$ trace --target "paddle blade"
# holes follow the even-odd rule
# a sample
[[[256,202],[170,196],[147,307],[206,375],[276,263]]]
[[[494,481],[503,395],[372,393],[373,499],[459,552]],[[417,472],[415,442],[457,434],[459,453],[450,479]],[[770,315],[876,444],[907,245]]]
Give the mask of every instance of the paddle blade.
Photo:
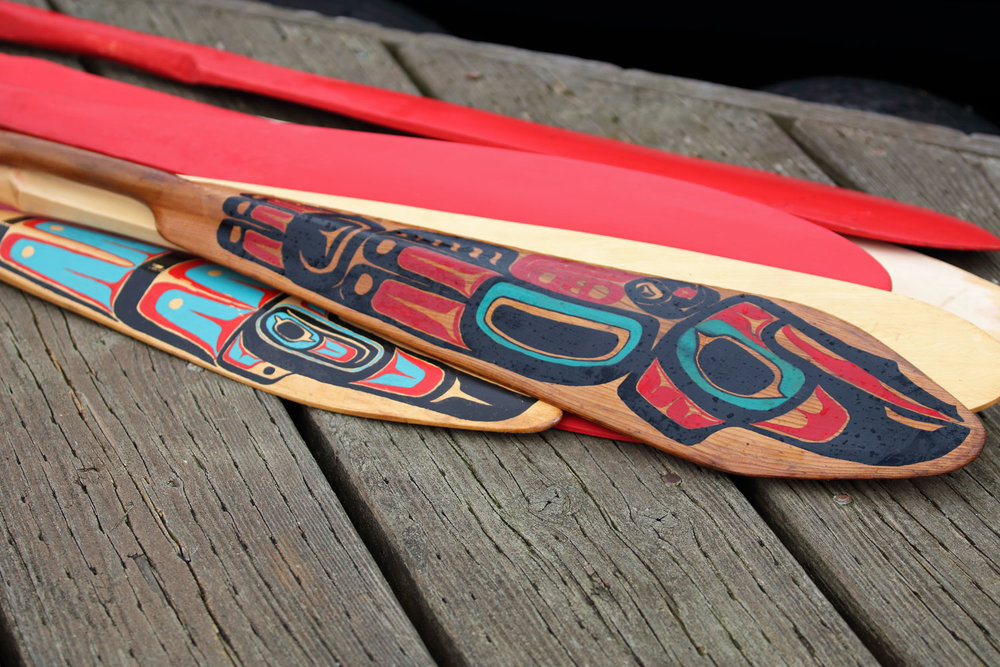
[[[689,157],[416,96],[288,69],[217,49],[146,34],[11,3],[0,3],[0,38],[107,58],[185,82],[227,87],[295,102],[428,137],[541,154],[555,155],[637,170],[729,191],[841,232],[901,243],[961,249],[1000,250],[1000,240],[982,228],[955,217],[866,194],[756,170]],[[211,174],[220,178],[271,183],[266,179]],[[505,215],[480,214],[515,220]]]
[[[0,56],[0,77],[5,103],[0,109],[0,124],[12,129],[174,172],[320,192],[552,227],[606,234],[764,264],[889,289],[888,274],[870,256],[832,232],[748,200],[676,180],[574,160],[442,142],[277,123],[219,109],[100,78],[41,61]]]
[[[357,325],[470,372],[592,419],[601,425],[700,464],[747,475],[817,478],[852,477],[908,477],[946,472],[970,462],[982,448],[985,430],[975,416],[903,359],[865,333],[837,319],[803,306],[677,280],[649,277],[414,228],[394,222],[188,182],[163,172],[17,134],[0,133],[0,159],[15,166],[44,170],[137,197],[151,207],[164,238],[272,286],[315,302]]]
[[[0,279],[26,291],[212,371],[289,400],[337,412],[389,420],[479,430],[523,432],[547,429],[560,417],[557,409],[452,369],[354,328],[322,309],[279,292],[263,284],[193,256],[65,222],[0,213]]]

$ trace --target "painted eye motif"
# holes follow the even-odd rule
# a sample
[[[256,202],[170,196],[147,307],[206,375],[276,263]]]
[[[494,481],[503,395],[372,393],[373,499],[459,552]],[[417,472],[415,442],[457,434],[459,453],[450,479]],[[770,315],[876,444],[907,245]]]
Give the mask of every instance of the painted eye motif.
[[[685,332],[679,339],[677,345],[677,360],[688,377],[706,393],[739,408],[756,411],[766,411],[779,407],[801,390],[806,377],[795,365],[780,357],[763,343],[757,332],[775,320],[759,320],[755,323],[745,320],[743,329],[729,321],[714,318],[699,323]]]
[[[379,360],[384,354],[383,346],[368,338],[344,328],[329,319],[323,319],[303,308],[289,305],[280,305],[269,312],[258,321],[257,328],[260,338],[290,357],[287,362],[292,364],[293,357],[298,359],[296,371],[305,375],[311,375],[323,367],[354,373],[366,369]]]
[[[705,286],[661,278],[652,277],[635,280],[626,285],[625,290],[628,297],[637,305],[645,311],[656,316],[672,319],[686,317],[698,309],[716,303],[719,299],[718,291]]]
[[[875,465],[903,465],[940,456],[949,451],[948,441],[963,427],[955,409],[909,381],[894,361],[851,347],[768,300],[744,295],[723,300],[673,327],[657,344],[647,368],[620,385],[619,396],[665,435],[683,444],[696,445],[720,430],[735,427],[762,433],[787,444],[834,458]],[[890,434],[873,443],[871,433]]]

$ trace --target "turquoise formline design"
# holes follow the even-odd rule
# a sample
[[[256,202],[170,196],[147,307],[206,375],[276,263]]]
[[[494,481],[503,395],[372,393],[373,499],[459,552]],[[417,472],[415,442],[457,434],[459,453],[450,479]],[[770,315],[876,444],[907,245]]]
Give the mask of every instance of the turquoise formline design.
[[[641,340],[642,325],[632,318],[566,301],[515,285],[501,282],[491,287],[483,297],[480,305],[476,312],[476,322],[480,329],[493,340],[504,347],[540,360],[564,365],[581,367],[613,365],[628,356]],[[577,317],[584,320],[594,321],[628,331],[629,336],[627,341],[617,353],[608,359],[594,361],[578,359],[568,359],[552,355],[546,355],[519,345],[496,333],[486,322],[486,313],[494,301],[504,297],[546,310]]]
[[[759,345],[730,324],[717,320],[710,320],[700,323],[687,331],[677,340],[677,358],[685,373],[704,391],[727,402],[749,410],[768,410],[780,406],[801,389],[805,381],[805,375],[793,365],[777,356],[773,351]],[[781,374],[778,388],[782,396],[771,398],[742,397],[721,390],[709,382],[702,374],[695,359],[698,348],[697,336],[698,332],[713,336],[724,336],[736,339],[755,351],[778,367]]]

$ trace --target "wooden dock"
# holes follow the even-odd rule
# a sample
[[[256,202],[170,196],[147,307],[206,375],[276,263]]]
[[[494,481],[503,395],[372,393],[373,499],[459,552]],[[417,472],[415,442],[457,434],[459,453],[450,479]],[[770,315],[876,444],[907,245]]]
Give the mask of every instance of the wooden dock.
[[[797,482],[739,479],[696,467],[645,446],[552,431],[533,435],[496,435],[376,422],[291,405],[200,369],[0,284],[0,542],[0,644],[6,663],[51,664],[723,664],[1000,664],[1000,410],[982,412],[990,434],[983,456],[960,472],[913,482]],[[233,0],[31,0],[31,4],[140,30],[224,48],[281,64],[675,151],[838,184],[935,208],[1000,231],[1000,137],[963,134],[955,130],[568,58],[401,31]],[[29,51],[113,78],[286,120],[359,129],[357,122],[253,96],[178,86],[113,65]],[[1000,275],[997,255],[955,252],[937,255],[993,280]],[[0,43],[3,52],[30,52]]]

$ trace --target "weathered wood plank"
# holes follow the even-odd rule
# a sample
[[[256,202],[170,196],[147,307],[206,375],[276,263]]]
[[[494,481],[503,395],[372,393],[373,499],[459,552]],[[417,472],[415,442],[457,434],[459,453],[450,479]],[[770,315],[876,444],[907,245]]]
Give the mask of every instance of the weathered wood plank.
[[[459,436],[434,433],[444,438],[443,445],[423,433],[422,429],[406,429],[405,427],[385,427],[389,435],[371,435],[375,427],[367,423],[364,432],[360,427],[342,425],[351,423],[350,418],[324,417],[339,425],[319,424],[324,429],[323,436],[330,444],[330,459],[336,463],[332,467],[342,468],[341,476],[352,489],[352,510],[365,517],[365,531],[377,536],[380,534],[384,552],[381,557],[398,564],[394,576],[417,582],[410,589],[419,600],[429,600],[429,602],[415,602],[421,625],[442,631],[442,655],[473,655],[476,650],[495,651],[488,646],[485,649],[472,645],[484,642],[482,638],[464,640],[467,643],[460,644],[453,637],[466,628],[474,631],[477,624],[482,627],[481,611],[469,602],[457,610],[447,608],[449,603],[434,602],[434,593],[443,587],[452,586],[450,600],[461,599],[463,592],[489,590],[489,583],[499,581],[508,590],[491,599],[490,609],[500,609],[494,613],[510,625],[511,609],[520,611],[526,608],[523,603],[512,604],[506,596],[515,589],[506,577],[511,572],[490,560],[499,552],[484,547],[465,555],[466,561],[459,561],[463,552],[456,551],[456,538],[438,537],[437,533],[421,534],[422,526],[406,522],[401,529],[392,519],[403,517],[402,512],[393,503],[423,503],[422,513],[415,515],[446,522],[447,517],[462,516],[463,522],[450,529],[454,534],[477,539],[492,549],[491,539],[499,540],[509,552],[532,555],[541,552],[546,558],[537,559],[551,569],[545,570],[533,561],[534,571],[539,573],[535,579],[529,579],[531,591],[534,585],[545,591],[543,595],[536,592],[529,607],[535,619],[539,613],[537,607],[548,613],[553,600],[562,601],[568,596],[578,600],[586,596],[568,589],[561,583],[549,585],[558,578],[548,572],[557,571],[567,581],[568,567],[574,564],[572,548],[557,539],[562,536],[554,532],[543,541],[525,527],[532,527],[535,515],[516,517],[518,521],[508,529],[505,520],[514,513],[508,509],[519,504],[511,499],[517,497],[509,489],[511,477],[503,477],[503,468],[481,462],[476,456],[497,456],[480,452],[480,448],[461,439],[473,436],[462,434]],[[930,649],[906,650],[906,642],[914,640],[907,632],[909,629],[921,627],[922,622],[938,623],[941,627],[940,633],[935,632],[936,649],[945,654],[965,639],[959,633],[972,623],[970,613],[957,611],[959,621],[953,625],[949,619],[955,614],[956,600],[947,595],[933,595],[929,601],[921,600],[917,603],[906,593],[911,580],[920,580],[911,574],[921,565],[928,572],[947,566],[942,554],[950,543],[945,528],[922,515],[918,521],[903,514],[901,509],[892,509],[892,503],[875,494],[877,508],[892,520],[884,523],[889,529],[880,526],[872,519],[872,523],[858,524],[847,520],[832,523],[834,531],[826,531],[824,524],[812,523],[807,527],[791,522],[794,529],[781,533],[803,559],[809,554],[804,544],[818,554],[835,551],[841,542],[852,546],[848,550],[863,559],[867,554],[866,545],[869,549],[881,546],[879,552],[887,555],[863,578],[857,568],[841,572],[835,566],[823,566],[812,571],[823,578],[823,586],[835,596],[841,609],[856,617],[866,638],[881,656],[892,661],[896,656],[928,656]],[[751,580],[767,580],[771,576],[770,568],[777,568],[774,560],[764,560],[768,572],[762,576],[758,571],[760,559],[748,559],[742,563],[743,571],[717,573],[718,564],[739,559],[731,556],[728,560],[724,555],[728,547],[731,552],[749,548],[753,543],[748,534],[770,534],[758,524],[751,522],[752,530],[745,528],[725,537],[719,524],[730,527],[732,514],[747,507],[737,494],[726,492],[720,495],[717,488],[698,477],[698,485],[690,482],[689,471],[677,467],[682,477],[681,487],[657,487],[654,491],[642,491],[663,505],[665,500],[674,500],[666,494],[672,488],[684,488],[686,494],[690,494],[691,505],[679,516],[688,519],[688,525],[695,527],[694,535],[706,520],[700,515],[698,507],[718,507],[709,501],[721,498],[730,509],[722,510],[722,517],[710,532],[712,539],[703,539],[702,544],[710,545],[703,550],[696,544],[696,548],[690,548],[690,539],[680,551],[681,556],[694,560],[694,566],[680,558],[680,566],[677,561],[668,561],[671,567],[689,567],[676,579],[703,583],[712,579],[704,573],[711,570],[716,578],[710,590],[718,590],[720,582],[740,581],[726,585],[743,595],[747,575]],[[615,588],[610,603],[618,615],[605,622],[602,614],[609,615],[608,607],[591,604],[592,616],[583,623],[586,628],[598,628],[600,631],[587,637],[584,645],[600,645],[602,641],[615,644],[602,655],[648,655],[648,651],[656,651],[663,637],[687,636],[679,627],[694,626],[704,621],[704,617],[712,619],[708,631],[711,649],[708,656],[732,656],[734,641],[745,641],[744,628],[722,642],[717,635],[730,632],[730,626],[742,627],[739,613],[727,609],[725,614],[719,614],[711,603],[699,600],[700,607],[678,607],[681,621],[663,621],[661,626],[622,638],[622,633],[617,628],[628,625],[629,616],[620,610],[643,608],[643,605],[652,605],[643,609],[649,617],[659,618],[658,615],[647,610],[655,608],[655,603],[641,595],[631,597],[628,588]],[[518,448],[513,454],[505,451],[502,461],[513,470],[521,470],[526,464],[517,462],[536,453],[540,443],[556,452],[536,464],[540,471],[529,477],[539,490],[554,485],[546,483],[553,479],[557,488],[569,488],[587,498],[585,490],[598,489],[601,494],[593,497],[604,499],[604,489],[612,488],[609,495],[616,495],[609,479],[621,479],[616,475],[601,483],[601,473],[588,472],[579,477],[576,468],[587,466],[580,462],[580,450],[590,451],[590,444],[573,441],[573,436],[558,436],[556,439],[534,436],[528,439],[489,439],[487,449],[498,449],[502,445],[508,450],[512,445]],[[840,506],[830,509],[831,496],[837,489],[835,485],[816,485],[816,491],[808,491],[806,497],[794,501],[780,493],[781,483],[755,485],[755,498],[773,516],[776,527],[783,516],[799,516],[799,524],[818,514],[828,518],[831,512],[843,511]],[[413,487],[404,489],[406,493],[401,493],[402,500],[389,501],[379,494],[380,467],[401,463],[391,456],[380,459],[377,452],[368,451],[397,442],[395,446],[405,456],[414,456],[414,445],[425,447],[431,452],[422,458],[431,458],[434,464],[415,462],[412,466],[417,475],[418,482],[410,482],[408,471],[398,471],[388,478],[401,480],[397,485]],[[931,534],[941,547],[938,550],[928,549],[935,557],[925,563],[902,538],[893,536],[892,529],[903,521],[907,533],[929,526],[936,532]],[[982,515],[985,510],[995,515],[995,492],[983,494],[971,510],[958,501],[949,506],[950,516],[959,517],[961,526],[973,526],[976,510]],[[442,553],[454,562],[471,562],[469,573],[459,584],[449,584],[451,573],[425,565],[428,562],[436,564],[436,558],[427,555],[438,552],[439,540],[447,547]],[[990,626],[981,627],[968,646],[954,651],[954,656],[988,657],[991,655],[990,636],[996,637],[996,631]],[[912,619],[907,631],[885,630],[881,628],[895,620],[895,609],[892,614],[877,604],[865,604],[865,596],[877,595],[880,599],[892,600],[899,608],[899,615]],[[977,611],[991,611],[990,600],[996,601],[988,578],[992,571],[966,573],[973,586],[980,586],[986,595],[976,597]],[[595,574],[602,574],[605,581],[618,582],[609,573],[614,572],[615,556],[622,553],[619,549],[607,549],[605,561],[595,557],[585,559]],[[781,168],[781,161],[789,158],[786,147],[792,144],[782,139],[782,147],[775,157],[757,157],[767,142],[762,142],[747,154],[753,166],[778,165],[772,168]],[[719,112],[718,102],[724,102],[723,106],[740,106],[741,91],[728,90],[719,98],[712,99],[712,94],[700,95],[713,103],[709,108],[699,107],[695,112],[710,116]],[[530,650],[532,655],[556,655],[562,650],[564,656],[567,649],[552,643],[551,639],[542,636],[524,649],[523,655]],[[468,503],[462,503],[460,494],[450,488],[444,480],[462,480],[455,488],[472,490],[478,485],[487,491],[480,490],[479,499],[473,507],[479,509],[469,510]],[[592,507],[583,519],[573,515],[574,524],[586,526],[608,520],[605,517],[617,518],[615,526],[623,525],[619,514],[605,514]],[[777,608],[778,602],[762,602],[759,597],[754,601],[765,609],[764,627],[772,627],[769,618],[789,618],[791,615]],[[813,606],[805,617],[809,628],[821,626],[821,619],[827,615],[836,618],[828,606]],[[930,577],[941,588],[952,592],[957,599],[960,589],[970,583],[960,577],[948,580]],[[940,495],[945,492],[938,486],[943,483],[934,479],[917,484],[940,504]],[[461,514],[492,517],[491,512],[500,516],[484,524],[493,531],[479,526],[478,531],[466,531],[468,523],[476,521]],[[451,467],[448,451],[454,452],[458,446],[464,456],[473,461],[478,467],[465,464],[457,469]],[[609,462],[592,455],[600,463],[590,465],[614,469],[616,465],[624,465],[616,452]],[[753,655],[766,641],[756,635],[742,655]],[[641,533],[642,522],[634,519],[634,524],[628,524],[623,534],[632,539],[633,532]],[[522,108],[540,118],[542,104],[537,99]],[[516,536],[526,534],[536,538],[516,552]],[[501,495],[499,488],[506,491],[505,504],[499,506],[508,508],[505,513],[495,511],[498,504],[493,497]],[[816,173],[815,166],[801,161],[798,152],[793,160],[796,167]],[[981,560],[970,554],[967,563],[993,563],[985,549]],[[484,73],[475,70],[460,73],[471,84]],[[778,652],[782,656],[798,656],[797,647],[782,647],[784,652]],[[513,95],[521,83],[514,78],[509,83],[508,95]],[[777,560],[782,564],[789,560],[779,544],[775,550],[781,555]],[[496,109],[505,102],[500,94],[489,103]],[[643,131],[643,122],[635,121],[635,129],[628,130],[637,135]],[[622,130],[609,126],[598,130],[609,135]],[[687,644],[706,646],[700,634]],[[684,589],[697,599],[696,593],[700,590],[696,584]],[[520,504],[529,504],[529,498],[537,497],[531,494],[522,494]],[[582,527],[571,535],[586,542]],[[675,464],[668,459],[658,460],[654,467]],[[637,491],[636,495],[625,495],[632,500],[641,501],[645,497]],[[436,508],[444,508],[448,513],[446,518],[439,518]],[[891,576],[895,571],[907,571],[907,577],[900,578]],[[559,470],[559,464],[569,469],[557,476],[549,470]],[[381,502],[365,501],[365,494],[377,496]],[[418,69],[419,80],[426,86],[426,73]],[[587,542],[587,556],[599,550]],[[635,478],[644,479],[653,472],[635,473]],[[675,597],[674,579],[669,580],[669,589]],[[775,597],[789,604],[783,591]],[[673,572],[667,565],[659,564],[662,571]],[[981,531],[996,530],[987,523]],[[476,475],[484,476],[486,483],[475,480]],[[639,76],[637,73],[625,73],[624,78]],[[585,110],[575,112],[587,120]],[[812,593],[795,597],[812,599]],[[399,42],[409,50],[409,40]],[[812,641],[811,635],[805,635],[804,643]],[[637,598],[643,600],[642,604],[628,601]],[[590,87],[598,84],[583,86],[588,96]],[[550,614],[565,613],[561,607]],[[760,122],[771,130],[766,118]],[[816,653],[823,659],[825,648]],[[455,101],[463,101],[460,90]],[[662,145],[678,151],[666,141]],[[844,632],[839,623],[836,635]],[[756,134],[757,127],[744,134]],[[775,627],[787,628],[785,621]],[[643,135],[641,141],[654,142]],[[622,507],[632,504],[622,499]],[[700,486],[700,490],[690,491],[691,488]],[[867,587],[874,586],[875,595]],[[678,655],[687,654],[678,648]],[[608,444],[602,443],[601,453]],[[701,471],[691,471],[696,477]],[[609,532],[599,534],[603,539]],[[492,537],[501,533],[502,539]],[[863,653],[852,651],[856,657]],[[696,145],[692,150],[703,150]],[[797,493],[802,494],[802,488],[797,488]],[[522,480],[522,474],[513,479]],[[690,90],[698,88],[693,83]],[[585,506],[586,502],[574,501]],[[689,94],[693,99],[699,95]],[[715,495],[706,490],[708,486]],[[408,67],[414,64],[407,60]],[[983,480],[976,478],[978,485]],[[923,546],[918,540],[913,543]],[[849,645],[855,646],[852,638]],[[568,443],[561,439],[570,438]],[[596,529],[589,530],[597,535]],[[717,153],[714,156],[725,159]],[[505,529],[510,535],[503,535]],[[584,574],[590,574],[585,567]],[[683,142],[683,132],[679,141]],[[394,429],[401,428],[398,434]],[[460,442],[460,446],[451,443]]]
[[[600,77],[578,66],[564,66],[565,59],[549,58],[540,54],[517,53],[517,57],[498,57],[494,50],[477,48],[475,44],[430,35],[412,39],[396,47],[397,55],[425,92],[441,99],[534,121],[704,158],[766,169],[793,176],[828,182],[823,172],[810,161],[767,114],[634,85],[608,77],[602,68]]]
[[[377,38],[362,32],[330,29],[330,21],[319,19],[322,28],[317,28],[315,17],[250,3],[230,2],[171,2],[155,7],[125,0],[94,2],[82,0],[52,0],[60,10],[79,17],[228,50],[289,67],[406,92],[417,92],[409,79]],[[244,93],[204,87],[193,87],[152,77],[125,67],[95,61],[91,66],[105,76],[240,111],[294,122],[360,130],[373,129],[366,123],[272,99]],[[279,22],[275,16],[283,16],[287,19]]]
[[[990,507],[987,517],[997,516],[991,454],[959,476],[973,489],[992,489],[979,495],[978,509],[953,492],[954,477],[913,483],[928,500],[904,514],[909,504],[884,493],[875,500],[873,514],[894,517],[894,521],[853,522],[843,517],[843,510],[830,500],[842,487],[835,484],[796,485],[798,495],[789,494],[782,483],[761,482],[750,485],[766,516],[805,563],[823,563],[809,569],[863,633],[865,639],[884,660],[948,662],[947,655],[962,656],[970,661],[994,659],[997,606],[996,551],[975,546],[997,534],[994,519],[981,517],[981,507]],[[592,128],[605,107],[592,104],[597,76],[587,81],[587,94],[567,99],[560,91],[576,88],[566,83],[580,76],[580,68],[569,67],[559,80],[551,73],[534,74],[530,56],[491,61],[487,52],[470,53],[464,47],[448,57],[435,48],[430,56],[418,57],[417,39],[400,47],[400,55],[422,83],[424,90],[457,101],[517,113],[524,104],[536,120],[587,130],[577,116],[585,116]],[[902,138],[895,141],[919,147],[914,155],[899,155],[894,162],[920,162],[910,170],[939,170],[944,159],[952,170],[972,178],[973,186],[923,172],[910,178],[910,191],[900,187],[900,177],[884,178],[882,189],[870,173],[856,173],[851,183],[866,190],[903,198],[928,186],[924,178],[948,183],[919,203],[939,207],[946,203],[965,207],[964,198],[980,202],[977,212],[994,216],[996,191],[967,163],[971,158],[926,142],[926,128],[920,127],[913,133],[922,140]],[[744,164],[776,170],[782,159],[799,163],[805,156],[798,150],[787,152],[787,142],[753,144],[753,140],[741,137]],[[713,125],[722,107],[698,110],[709,117],[678,123],[682,133],[691,131],[693,150],[702,150],[715,139],[699,136],[699,125]],[[480,80],[515,70],[527,73],[530,100],[526,103],[521,84],[500,81],[477,87]],[[862,156],[838,146],[827,151],[845,169],[865,170]],[[947,505],[949,516],[972,532],[963,536],[935,516]],[[958,574],[949,573],[955,558],[947,551],[952,546],[966,555],[968,565]],[[655,142],[646,136],[640,140],[680,152],[693,152],[681,142]],[[620,136],[620,120],[612,114],[601,133]],[[660,104],[689,105],[684,96],[663,97]],[[922,627],[930,628],[927,641],[916,639]],[[614,97],[615,85],[605,84],[606,98]],[[964,197],[948,197],[949,186],[961,191]],[[857,560],[855,567],[846,567],[835,559]],[[536,82],[561,80],[561,86],[543,86]],[[921,588],[929,593],[919,598],[911,592]],[[725,111],[738,117],[741,112],[730,107]],[[910,537],[922,534],[924,546]],[[514,91],[502,100],[505,86]],[[815,150],[797,133],[794,138]],[[718,152],[710,157],[732,159]],[[868,489],[863,483],[847,488]],[[569,112],[556,108],[565,105],[573,108]],[[837,128],[844,133],[862,131]],[[904,125],[892,122],[898,132]],[[593,105],[595,116],[586,115]]]
[[[3,534],[1,610],[21,658],[37,663],[160,662],[419,662],[428,659],[422,645],[278,400],[191,368],[186,363],[0,285],[0,369],[4,483],[0,492],[0,528]]]
[[[808,661],[815,655],[848,662],[868,660],[864,649],[751,511],[732,518],[732,509],[722,512],[724,527],[714,526],[704,538],[685,540],[662,567],[669,565],[670,583],[628,584],[621,573],[608,603],[595,607],[588,592],[589,568],[612,580],[626,565],[618,565],[616,551],[602,551],[600,538],[592,542],[585,565],[565,538],[544,531],[532,539],[548,554],[545,566],[520,563],[526,554],[517,535],[536,530],[536,513],[511,514],[512,527],[503,535],[492,535],[505,525],[481,490],[474,502],[439,482],[441,478],[497,477],[506,488],[514,483],[493,455],[473,465],[455,456],[453,442],[473,441],[464,446],[479,457],[479,442],[494,442],[490,438],[314,415],[315,435],[334,459],[357,461],[339,476],[356,491],[352,512],[377,538],[396,578],[417,602],[412,603],[428,642],[434,642],[439,655],[465,660],[542,658],[566,661],[568,655],[584,661],[595,651],[617,660],[657,660],[666,655],[696,657],[700,653],[741,661],[777,654],[788,661]],[[603,465],[576,470],[561,461],[567,456],[546,445],[545,474],[585,499],[590,486],[602,486],[602,493],[622,494],[605,474],[591,480]],[[663,459],[641,448],[627,448],[639,452],[640,474],[648,488],[662,488]],[[715,496],[719,485],[729,490],[724,497],[746,510],[745,502],[729,482],[711,472],[690,471],[710,488],[698,490],[695,497]],[[645,543],[654,553],[662,540],[649,537],[648,518],[633,522],[610,540]],[[529,441],[529,450],[551,438],[608,458],[608,443],[592,441],[584,447],[576,437],[563,434]],[[402,499],[384,495],[377,484],[398,467],[397,485],[406,485],[410,475],[421,481],[407,485],[410,494]],[[634,554],[628,556],[629,577],[642,580],[666,576]],[[442,561],[413,559],[405,549],[419,533],[425,541],[415,546],[441,555]],[[755,559],[743,553],[743,542],[768,551],[766,574],[758,574]],[[412,433],[433,446],[434,457],[417,462],[411,449]],[[464,518],[461,530],[436,531],[438,512]],[[400,523],[401,512],[419,500],[423,505],[422,513]],[[586,524],[604,524],[599,504],[591,504]],[[517,562],[496,562],[497,539]],[[626,516],[649,498],[639,491],[623,511]],[[736,573],[716,574],[721,562],[743,563]],[[663,617],[664,593],[677,600],[675,612]],[[297,64],[292,46],[280,53],[284,64]],[[489,518],[490,530],[466,519],[472,515]],[[714,581],[712,596],[703,593],[695,582]],[[353,425],[348,449],[344,443],[343,424]],[[691,517],[686,520],[695,536],[703,531]],[[255,54],[250,41],[233,48]],[[362,491],[366,476],[374,476],[373,488]],[[523,454],[506,465],[524,467]],[[507,502],[518,508],[524,499],[520,494]],[[545,630],[545,624],[559,627],[558,634]],[[738,526],[727,539],[730,520]],[[693,500],[688,511],[701,514]],[[587,586],[570,585],[576,579]]]
[[[996,453],[998,412],[992,408],[984,414],[992,434],[982,457],[962,471],[941,477],[893,484],[763,482],[756,484],[755,499],[785,541],[853,621],[852,625],[881,660],[898,664],[995,664],[1000,658],[1000,539],[996,520],[1000,495],[1000,462]]]
[[[990,182],[980,158],[974,155],[931,144],[912,138],[806,120],[794,122],[791,133],[807,150],[840,184],[951,214],[977,223],[995,232],[1000,231],[1000,193]]]
[[[726,477],[668,457],[648,447],[581,437],[562,432],[510,437],[395,425],[306,410],[307,431],[366,537],[391,567],[385,568],[437,657],[450,661],[493,664],[650,663],[866,663],[871,657]]]

